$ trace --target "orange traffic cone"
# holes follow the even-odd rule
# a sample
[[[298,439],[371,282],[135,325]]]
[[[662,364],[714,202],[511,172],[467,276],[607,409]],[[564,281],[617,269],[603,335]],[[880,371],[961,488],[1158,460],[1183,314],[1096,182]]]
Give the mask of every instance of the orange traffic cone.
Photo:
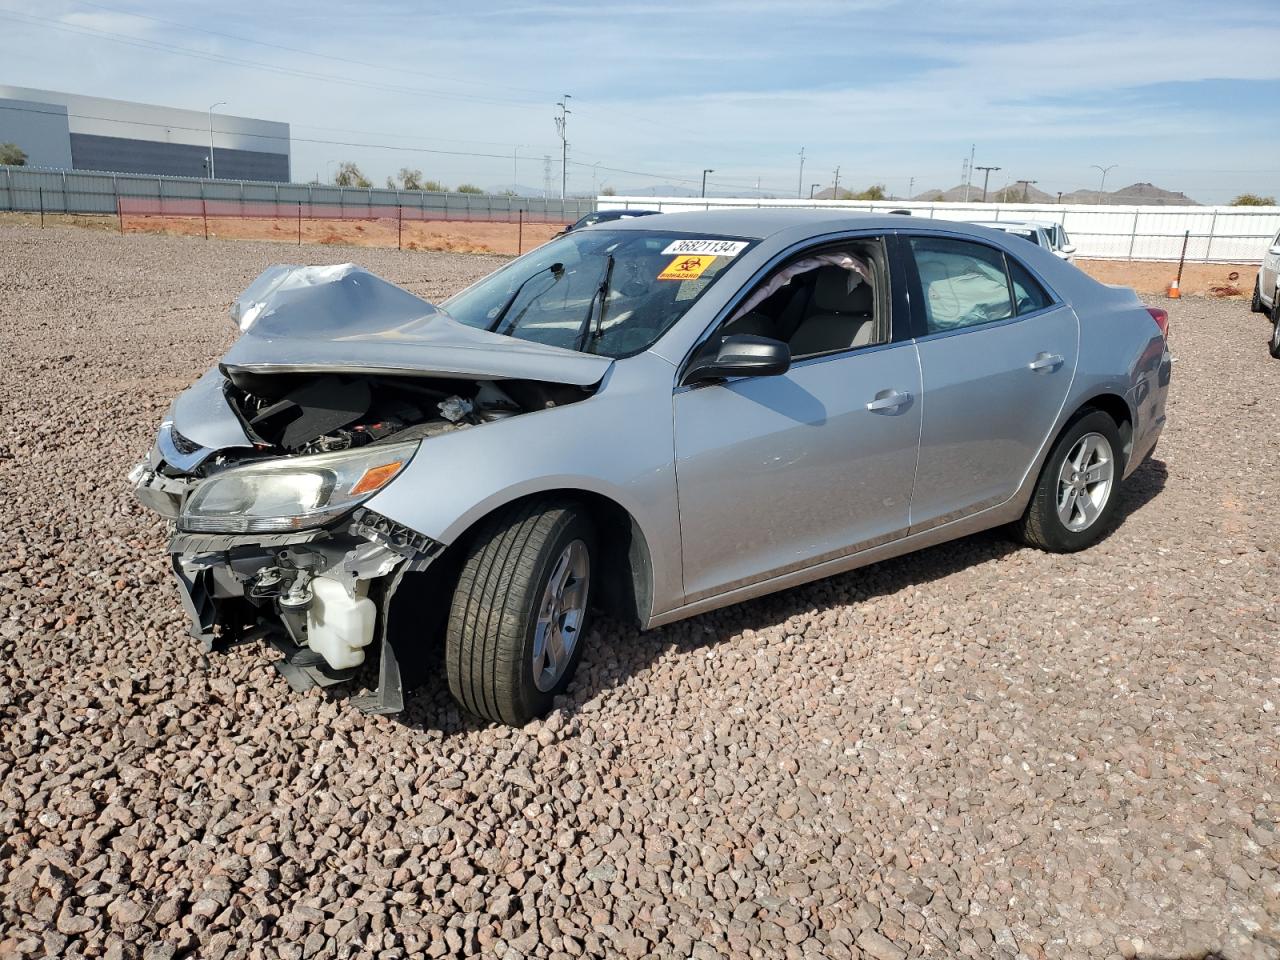
[[[1167,297],[1170,299],[1180,299],[1179,279],[1174,279],[1167,288]]]

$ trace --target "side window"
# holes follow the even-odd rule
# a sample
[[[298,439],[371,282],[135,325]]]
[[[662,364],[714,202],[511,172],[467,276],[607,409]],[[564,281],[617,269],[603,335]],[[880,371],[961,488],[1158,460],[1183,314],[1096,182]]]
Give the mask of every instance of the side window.
[[[1023,315],[1050,306],[1053,300],[1039,283],[1022,264],[1012,257],[1006,257],[1015,298],[1016,314]]]
[[[738,334],[760,335],[788,343],[794,360],[885,343],[890,339],[888,268],[883,240],[877,238],[852,240],[807,251],[791,259],[765,278],[739,305],[707,344],[707,349],[717,349],[722,337]]]
[[[1014,311],[1003,254],[998,250],[968,241],[933,237],[914,237],[909,240],[921,283],[928,332],[933,333],[1012,318]]]

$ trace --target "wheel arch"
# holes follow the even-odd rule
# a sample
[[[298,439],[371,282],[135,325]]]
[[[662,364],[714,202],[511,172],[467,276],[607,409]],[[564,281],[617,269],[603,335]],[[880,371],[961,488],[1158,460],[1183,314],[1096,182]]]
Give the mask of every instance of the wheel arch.
[[[1126,470],[1132,456],[1134,433],[1134,414],[1127,400],[1117,393],[1103,392],[1094,395],[1080,403],[1074,413],[1067,420],[1059,432],[1059,436],[1079,417],[1092,410],[1098,410],[1109,415],[1116,424],[1122,443],[1122,452],[1125,458]]]
[[[522,493],[488,505],[486,511],[470,519],[466,527],[455,536],[432,566],[440,565],[445,578],[437,587],[452,590],[461,562],[477,533],[494,515],[530,501],[567,502],[580,506],[591,518],[597,530],[597,570],[593,572],[594,593],[593,604],[618,619],[643,626],[651,616],[654,599],[654,570],[648,537],[632,512],[616,500],[602,493],[581,488],[560,486]]]

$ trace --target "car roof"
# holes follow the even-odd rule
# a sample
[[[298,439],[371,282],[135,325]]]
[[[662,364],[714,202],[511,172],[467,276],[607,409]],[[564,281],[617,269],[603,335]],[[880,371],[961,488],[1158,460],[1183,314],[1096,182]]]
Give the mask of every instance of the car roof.
[[[806,228],[815,235],[847,229],[898,231],[929,226],[944,226],[962,233],[981,234],[968,228],[973,225],[962,222],[914,216],[908,219],[899,214],[882,214],[827,208],[771,207],[735,209],[729,208],[663,213],[657,216],[618,222],[614,228],[621,230],[661,231],[738,237],[761,240],[781,232]]]
[[[1022,231],[1032,231],[1036,229],[1044,229],[1042,224],[1026,221],[970,221],[976,226],[1005,231],[1017,230]]]

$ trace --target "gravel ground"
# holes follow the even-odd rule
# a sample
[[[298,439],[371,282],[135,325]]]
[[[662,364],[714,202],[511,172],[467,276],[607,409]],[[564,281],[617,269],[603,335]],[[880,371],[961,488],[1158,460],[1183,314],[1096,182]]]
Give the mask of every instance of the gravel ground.
[[[1049,556],[986,534],[644,634],[601,624],[564,708],[523,730],[483,726],[462,716],[434,678],[401,719],[363,717],[340,698],[293,694],[257,645],[206,660],[190,640],[169,578],[162,525],[133,502],[125,481],[171,397],[209,365],[233,338],[225,306],[253,275],[274,260],[356,260],[428,297],[438,297],[499,263],[494,258],[235,243],[0,226],[1,505],[11,535],[0,555],[0,956],[213,957],[875,957],[1276,957],[1280,951],[1280,762],[1276,515],[1280,366],[1265,355],[1266,325],[1240,304],[1187,300],[1171,305],[1177,363],[1166,439],[1123,491],[1124,524],[1098,547],[1077,556]]]

